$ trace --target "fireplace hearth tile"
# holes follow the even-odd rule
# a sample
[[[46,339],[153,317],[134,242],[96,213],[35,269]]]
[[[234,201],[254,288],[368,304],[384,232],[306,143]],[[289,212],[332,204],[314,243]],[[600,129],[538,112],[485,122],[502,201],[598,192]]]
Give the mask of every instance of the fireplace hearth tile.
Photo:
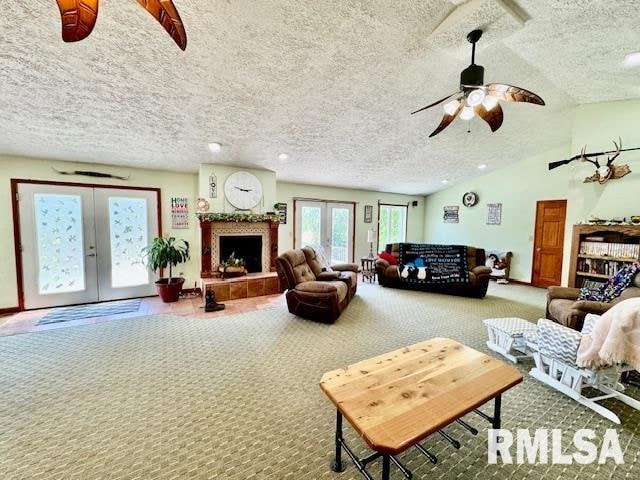
[[[247,298],[247,286],[248,282],[234,282],[230,284],[230,298],[233,300],[243,298]]]
[[[247,283],[247,297],[253,297],[265,295],[265,279],[257,279],[253,280],[249,280]]]

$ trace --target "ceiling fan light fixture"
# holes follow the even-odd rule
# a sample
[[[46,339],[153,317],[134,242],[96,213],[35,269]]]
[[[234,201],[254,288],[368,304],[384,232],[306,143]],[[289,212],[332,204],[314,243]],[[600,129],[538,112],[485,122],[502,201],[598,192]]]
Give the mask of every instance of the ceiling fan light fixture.
[[[487,95],[483,98],[482,103],[483,107],[484,106],[487,111],[491,110],[497,106],[498,104],[498,100],[494,97],[490,95]]]
[[[460,118],[463,120],[468,121],[472,119],[474,117],[475,113],[473,108],[468,106],[465,106],[462,110],[460,114]]]
[[[474,107],[481,104],[486,96],[486,95],[483,89],[474,89],[467,95],[466,102],[467,106]]]
[[[451,101],[445,104],[443,108],[444,108],[445,113],[449,115],[454,115],[459,105],[459,101],[457,100],[451,100]]]

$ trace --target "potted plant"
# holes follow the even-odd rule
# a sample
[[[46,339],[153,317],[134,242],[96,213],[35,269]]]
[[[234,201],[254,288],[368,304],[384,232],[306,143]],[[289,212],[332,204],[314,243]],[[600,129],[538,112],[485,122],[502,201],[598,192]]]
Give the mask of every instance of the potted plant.
[[[160,296],[165,303],[174,302],[178,300],[185,279],[182,277],[172,277],[172,268],[189,260],[189,243],[184,240],[177,240],[173,237],[158,237],[153,240],[152,245],[146,247],[141,251],[146,260],[146,264],[150,270],[159,272],[168,267],[170,276],[161,278],[155,282]]]
[[[235,257],[235,251],[224,261],[222,261],[219,267],[219,272],[222,274],[222,278],[227,277],[232,277],[241,276],[246,274],[245,263],[244,259]]]

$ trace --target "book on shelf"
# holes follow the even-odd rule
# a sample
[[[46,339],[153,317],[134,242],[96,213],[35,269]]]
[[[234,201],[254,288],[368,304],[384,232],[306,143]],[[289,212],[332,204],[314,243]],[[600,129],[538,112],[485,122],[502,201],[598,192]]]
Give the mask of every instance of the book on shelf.
[[[612,260],[585,258],[578,258],[577,270],[578,272],[602,275],[613,276],[624,266],[624,263],[618,261]]]
[[[640,258],[640,244],[611,243],[588,241],[581,241],[579,249],[579,254],[583,255],[606,256],[615,258],[636,259]]]
[[[603,281],[592,280],[588,279],[584,279],[582,282],[581,287],[586,288],[590,290],[594,290],[599,288],[602,284]]]

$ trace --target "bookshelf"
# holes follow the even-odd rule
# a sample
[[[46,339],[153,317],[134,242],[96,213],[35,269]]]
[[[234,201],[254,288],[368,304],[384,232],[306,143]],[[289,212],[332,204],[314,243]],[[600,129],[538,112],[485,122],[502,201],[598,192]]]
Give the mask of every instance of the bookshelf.
[[[569,286],[579,288],[585,286],[592,287],[607,280],[617,273],[619,269],[628,264],[640,261],[640,225],[580,225],[573,226],[573,231],[569,280]]]

